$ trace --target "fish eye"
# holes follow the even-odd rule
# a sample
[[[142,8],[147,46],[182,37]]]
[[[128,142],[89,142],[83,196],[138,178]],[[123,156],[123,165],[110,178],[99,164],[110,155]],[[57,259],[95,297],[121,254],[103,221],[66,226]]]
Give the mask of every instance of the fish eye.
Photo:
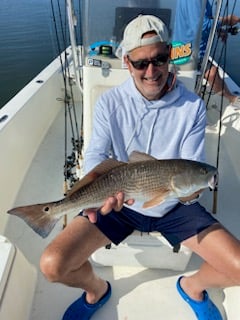
[[[48,212],[49,211],[49,207],[47,205],[44,209],[45,212]]]

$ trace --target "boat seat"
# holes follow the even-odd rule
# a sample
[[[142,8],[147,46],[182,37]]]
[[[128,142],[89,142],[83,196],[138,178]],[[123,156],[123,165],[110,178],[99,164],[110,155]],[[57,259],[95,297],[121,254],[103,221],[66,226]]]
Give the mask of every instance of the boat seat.
[[[192,254],[191,250],[182,245],[175,251],[165,238],[159,232],[143,233],[135,231],[130,236],[117,246],[113,244],[107,248],[100,248],[91,257],[92,261],[99,266],[126,266],[139,267],[163,269],[167,269],[177,271],[185,271]]]

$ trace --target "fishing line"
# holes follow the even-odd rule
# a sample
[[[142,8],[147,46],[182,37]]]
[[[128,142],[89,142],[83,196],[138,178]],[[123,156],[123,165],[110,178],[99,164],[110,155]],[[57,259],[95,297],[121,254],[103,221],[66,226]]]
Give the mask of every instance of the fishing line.
[[[58,33],[58,29],[57,24],[55,11],[54,7],[53,0],[51,0],[51,9],[53,17],[54,27],[56,40],[57,42],[58,54],[60,59],[62,71],[64,83],[65,85],[66,81],[65,74],[63,64],[64,66],[62,59],[61,52],[60,41]]]
[[[72,108],[69,107],[69,114],[72,132],[73,139],[72,143],[75,151],[80,152],[80,148],[78,146],[80,142],[80,138],[77,118],[76,111],[76,106],[74,98],[73,89],[73,82],[70,73],[69,62],[68,64],[67,53],[65,49],[65,62],[66,61],[67,62],[67,66],[66,71],[68,74],[70,93],[70,98],[71,96],[72,105],[71,103]],[[65,45],[65,48],[67,47],[67,40],[66,42],[67,34],[67,26],[66,17],[67,13],[66,6],[67,8],[66,1],[66,0],[65,1],[65,28],[63,28],[62,18],[60,5],[59,4],[59,0],[58,0],[58,4],[59,12],[61,23],[62,34]],[[73,121],[72,119],[71,110],[72,109],[73,112],[73,117],[75,125],[75,133],[74,130]],[[65,35],[63,31],[63,30],[65,30]],[[74,138],[76,134],[77,138]]]
[[[60,61],[64,86],[64,98],[59,98],[57,99],[64,102],[64,172],[64,193],[65,195],[75,182],[79,179],[81,151],[82,147],[82,138],[80,137],[80,133],[77,118],[76,106],[73,91],[74,80],[71,75],[67,50],[66,49],[68,45],[67,40],[68,33],[67,32],[67,5],[66,0],[64,0],[64,15],[62,14],[62,10],[59,0],[56,1],[57,10],[54,6],[53,0],[51,0],[51,6],[54,24],[55,33]],[[70,126],[72,149],[71,153],[68,157],[68,126]],[[67,225],[66,216],[64,219],[63,227]],[[57,12],[59,20],[57,24],[56,12]],[[61,47],[65,47],[62,49]]]
[[[69,64],[67,57],[67,51],[65,50],[67,46],[67,34],[66,11],[66,0],[65,3],[65,13],[63,19],[62,11],[59,0],[57,0],[58,13],[59,17],[62,42],[64,44],[65,64],[63,62],[61,55],[62,50],[61,49],[61,44],[60,37],[58,33],[58,29],[55,12],[54,8],[53,1],[51,0],[56,35],[59,53],[61,64],[64,83],[65,96],[64,100],[65,106],[65,126],[66,130],[65,135],[65,170],[69,170],[69,163],[67,155],[67,116],[69,116],[71,132],[72,134],[72,141],[74,153],[76,152],[79,153],[81,148],[81,141],[80,137],[76,112],[76,105],[74,100],[73,89],[73,79],[71,78]],[[68,93],[67,88],[67,79],[69,79],[70,94]],[[65,176],[69,177],[69,173],[65,172]],[[72,155],[73,159],[76,157]],[[73,127],[75,123],[75,128]]]
[[[60,20],[61,32],[64,45],[65,63],[66,67],[65,68],[65,81],[68,75],[69,83],[70,93],[70,97],[67,91],[67,90],[66,80],[64,88],[65,90],[65,98],[69,115],[71,131],[72,133],[72,141],[74,151],[78,150],[77,143],[80,139],[79,134],[77,119],[76,110],[72,86],[73,86],[71,77],[70,72],[69,63],[67,57],[67,51],[65,50],[67,46],[67,26],[66,21],[67,19],[66,2],[65,0],[65,6],[64,14],[65,12],[64,25],[63,23],[63,19],[59,0],[57,1],[58,7],[59,16]],[[73,109],[73,117],[72,114],[71,109],[72,111]],[[74,124],[75,122],[75,130],[74,127],[73,122]],[[71,106],[70,103],[70,99],[71,101]],[[76,140],[76,136],[77,134],[77,138]]]
[[[62,59],[60,43],[60,39],[59,38],[57,24],[55,11],[54,7],[53,0],[51,0],[51,6],[53,18],[55,34],[57,43],[58,51],[59,56],[60,60],[61,67],[64,84],[65,92],[65,97],[64,101],[65,105],[65,114],[64,121],[65,121],[64,125],[65,131],[64,135],[65,135],[64,141],[65,145],[64,150],[65,163],[64,167],[64,171],[65,183],[67,180],[67,112],[66,93],[66,77]]]
[[[60,59],[61,66],[65,92],[64,93],[65,98],[64,99],[64,114],[65,112],[64,119],[64,129],[65,127],[64,136],[64,159],[65,157],[64,166],[64,185],[63,190],[64,194],[68,193],[67,192],[68,186],[67,188],[68,171],[67,146],[67,112],[69,103],[69,98],[67,94],[66,75],[66,70],[63,63],[62,59],[60,42],[57,25],[55,12],[53,2],[53,0],[51,0],[51,4],[54,23],[56,37],[57,41],[58,51]],[[62,35],[64,40],[65,40],[64,36],[62,23],[61,12],[59,2],[57,0],[60,17],[62,30]],[[67,218],[68,217],[64,216],[63,225],[63,229],[67,224]],[[67,61],[66,58],[66,51],[65,54],[65,61]],[[66,41],[65,44],[66,46]]]
[[[222,80],[223,78],[222,85],[222,90],[220,107],[219,120],[219,126],[217,142],[217,146],[216,165],[217,168],[219,171],[220,148],[221,144],[222,120],[223,108],[223,99],[224,95],[223,95],[225,83],[224,83],[226,63],[226,56],[227,40],[226,40],[223,45],[221,52],[221,56],[224,50],[224,58],[223,73]],[[218,189],[218,185],[216,185],[214,190],[213,191],[213,206],[212,210],[213,214],[216,214],[217,212],[217,203]],[[228,1],[227,1],[224,12],[227,16],[228,14]],[[220,29],[222,27],[221,25]],[[217,184],[219,182],[218,180]],[[218,64],[220,63],[219,61]],[[217,71],[218,73],[218,68]]]

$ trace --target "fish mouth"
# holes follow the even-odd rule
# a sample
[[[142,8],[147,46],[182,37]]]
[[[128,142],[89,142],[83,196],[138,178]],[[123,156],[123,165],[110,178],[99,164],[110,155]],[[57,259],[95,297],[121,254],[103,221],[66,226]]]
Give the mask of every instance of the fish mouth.
[[[211,190],[214,190],[216,187],[218,183],[218,174],[216,174],[218,173],[214,174],[208,182],[208,185]]]

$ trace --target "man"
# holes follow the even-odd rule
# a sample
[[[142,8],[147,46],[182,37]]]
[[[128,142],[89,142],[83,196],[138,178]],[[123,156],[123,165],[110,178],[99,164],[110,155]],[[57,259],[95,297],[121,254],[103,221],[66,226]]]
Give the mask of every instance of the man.
[[[202,257],[205,261],[199,271],[191,276],[179,278],[177,285],[179,293],[191,306],[199,319],[222,319],[218,309],[209,298],[205,289],[212,287],[232,286],[240,283],[240,243],[222,227],[218,221],[197,202],[198,192],[190,197],[181,200],[173,199],[166,201],[162,204],[148,210],[143,210],[140,203],[131,199],[124,199],[124,194],[120,192],[115,196],[110,197],[100,209],[86,210],[84,215],[77,216],[53,241],[46,249],[41,258],[41,269],[49,281],[58,282],[85,290],[82,296],[67,309],[63,317],[64,320],[75,319],[87,320],[111,297],[111,284],[96,276],[88,259],[94,251],[112,242],[118,244],[136,229],[146,232],[159,231],[173,246],[182,243]],[[185,88],[168,70],[170,48],[167,29],[161,20],[153,16],[141,15],[128,24],[124,33],[123,44],[127,53],[124,58],[129,70],[131,77],[121,85],[110,90],[102,95],[96,104],[91,142],[85,156],[86,171],[90,170],[111,155],[118,160],[126,161],[133,150],[144,152],[158,158],[183,158],[197,160],[204,160],[204,141],[206,117],[205,105],[199,97]]]
[[[173,41],[179,41],[183,43],[192,43],[193,49],[195,44],[194,42],[198,31],[201,15],[202,9],[202,0],[178,0],[177,3],[173,37]],[[222,94],[229,102],[234,108],[240,108],[240,97],[235,95],[231,93],[226,84],[219,75],[217,67],[213,65],[209,65],[205,73],[205,77],[212,87],[215,93]],[[203,22],[202,35],[200,43],[199,52],[199,58],[200,62],[202,61],[205,53],[210,32],[213,22],[212,6],[210,5],[209,1],[207,1],[205,13]],[[233,26],[240,22],[240,18],[234,15],[228,15],[230,16],[220,17],[218,27],[220,28],[225,25]],[[219,35],[224,42],[226,39],[226,33],[222,33],[219,29]]]

